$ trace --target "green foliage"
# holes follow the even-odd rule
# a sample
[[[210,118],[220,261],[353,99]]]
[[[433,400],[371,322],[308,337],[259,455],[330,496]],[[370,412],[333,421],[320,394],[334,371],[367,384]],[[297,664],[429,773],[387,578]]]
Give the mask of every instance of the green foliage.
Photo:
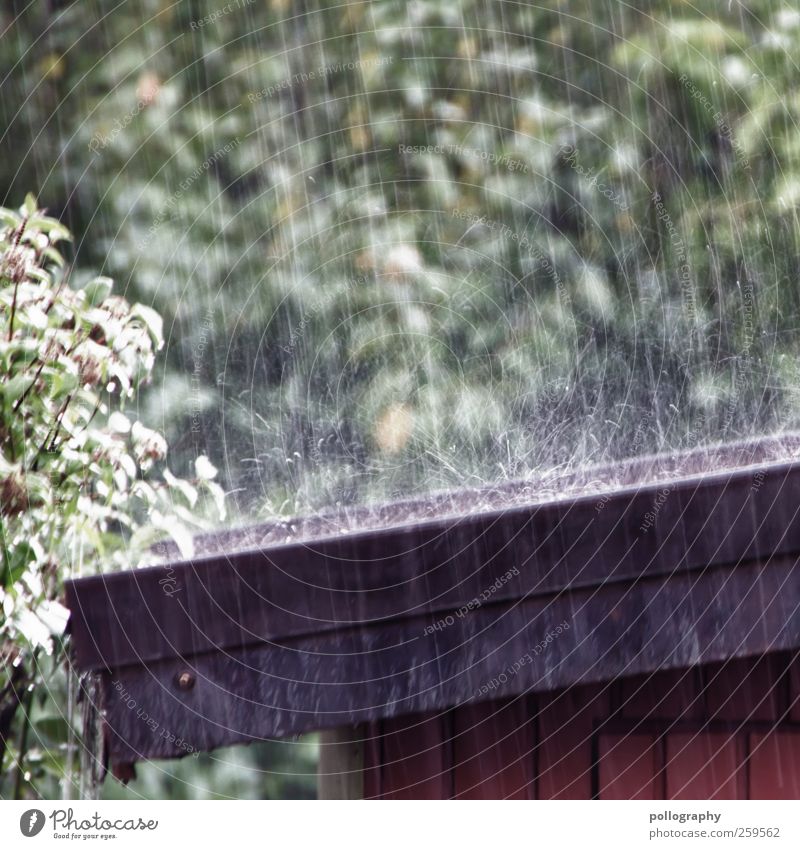
[[[0,712],[22,703],[17,719],[23,730],[32,722],[38,738],[54,741],[52,749],[32,751],[22,743],[10,749],[17,775],[30,771],[33,764],[64,771],[58,753],[67,746],[68,723],[49,706],[32,702],[34,686],[54,683],[41,655],[59,656],[67,613],[58,600],[64,579],[104,570],[143,565],[155,559],[147,547],[169,533],[187,557],[192,555],[191,530],[204,526],[209,502],[224,516],[223,492],[213,478],[217,472],[205,457],[198,458],[196,481],[180,480],[164,468],[161,481],[148,474],[165,459],[167,445],[162,435],[131,418],[127,410],[140,386],[149,381],[157,351],[162,347],[161,318],[151,309],[112,294],[112,280],[97,277],[78,290],[72,287],[58,246],[72,237],[59,222],[43,214],[30,194],[19,211],[0,209],[0,529],[0,645],[3,660],[0,682]],[[0,732],[8,740],[11,713]]]
[[[179,467],[203,451],[220,465],[240,507],[263,513],[302,511],[625,455],[797,426],[796,361],[798,148],[791,57],[800,36],[794,13],[764,0],[749,4],[747,13],[721,0],[702,10],[671,0],[660,0],[643,11],[622,3],[573,0],[553,8],[501,2],[306,3],[296,15],[285,2],[258,0],[199,24],[207,7],[146,0],[114,10],[101,29],[85,32],[85,4],[67,4],[51,26],[33,3],[18,12],[18,39],[8,39],[7,115],[22,107],[19,153],[4,166],[10,185],[35,171],[51,174],[43,191],[87,236],[78,249],[78,265],[103,266],[164,315],[170,334],[165,371],[146,403],[176,444]],[[35,59],[19,52],[36,43]]]

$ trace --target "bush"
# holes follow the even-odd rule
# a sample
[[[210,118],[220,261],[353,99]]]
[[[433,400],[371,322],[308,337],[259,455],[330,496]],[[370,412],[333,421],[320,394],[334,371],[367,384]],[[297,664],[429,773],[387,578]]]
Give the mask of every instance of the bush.
[[[50,771],[61,776],[64,766],[57,753],[67,751],[71,730],[63,717],[42,711],[48,687],[35,707],[33,694],[59,670],[67,612],[58,600],[64,578],[153,562],[152,543],[169,533],[187,558],[192,554],[191,531],[204,525],[211,508],[224,517],[223,490],[212,480],[217,472],[204,456],[196,459],[196,481],[178,479],[165,466],[159,479],[152,473],[166,458],[167,445],[164,437],[125,412],[139,388],[149,380],[162,339],[161,318],[154,310],[112,294],[112,280],[97,277],[78,290],[70,286],[70,275],[58,246],[72,237],[63,225],[40,210],[31,195],[18,212],[0,208],[0,650],[3,656],[0,683],[0,758],[8,747],[16,765],[15,796],[22,792],[22,779]],[[43,725],[32,738],[40,742],[56,737],[45,758],[28,744],[28,727],[35,713]],[[8,745],[16,724],[20,728],[17,744]],[[41,657],[50,655],[55,662],[43,667]]]

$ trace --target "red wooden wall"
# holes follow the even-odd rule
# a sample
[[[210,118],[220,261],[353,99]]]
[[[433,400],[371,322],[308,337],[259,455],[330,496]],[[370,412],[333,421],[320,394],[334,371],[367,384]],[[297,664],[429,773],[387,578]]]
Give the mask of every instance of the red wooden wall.
[[[800,662],[796,655],[774,654],[764,657],[619,680],[611,683],[460,707],[444,713],[401,717],[373,724],[367,728],[365,795],[372,798],[673,799],[800,799]]]

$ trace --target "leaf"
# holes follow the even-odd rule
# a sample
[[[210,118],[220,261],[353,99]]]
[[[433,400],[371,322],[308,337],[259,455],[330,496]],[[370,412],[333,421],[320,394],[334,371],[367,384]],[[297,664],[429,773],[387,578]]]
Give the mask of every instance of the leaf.
[[[33,215],[29,221],[28,226],[39,230],[43,233],[47,235],[51,242],[56,242],[60,240],[72,240],[71,232],[60,222],[56,219],[41,215]]]
[[[155,310],[140,303],[135,303],[131,310],[131,317],[139,318],[143,322],[151,336],[155,347],[159,350],[163,345],[163,321],[160,315]]]
[[[136,529],[130,539],[130,549],[136,552],[142,552],[164,538],[164,530],[151,524],[147,524]]]
[[[31,563],[35,560],[35,552],[32,546],[28,542],[23,541],[13,547],[10,559],[11,585],[19,580],[27,567]]]
[[[18,214],[12,210],[0,207],[0,222],[12,229],[16,229],[20,223],[20,218]]]
[[[52,383],[52,391],[54,399],[58,399],[72,392],[77,388],[79,380],[77,374],[67,372],[63,372],[54,376]]]
[[[226,517],[225,494],[223,489],[216,483],[212,481],[206,481],[204,485],[214,501],[220,521],[224,521]]]
[[[101,276],[91,280],[83,287],[88,303],[92,306],[99,306],[110,294],[113,287],[113,279]]]
[[[36,718],[33,724],[37,734],[37,738],[46,737],[48,743],[56,745],[67,742],[70,734],[70,729],[66,719],[62,716],[53,714]]]
[[[149,506],[155,505],[157,501],[157,496],[151,485],[142,480],[136,480],[131,489],[131,493],[132,495],[141,499]],[[132,479],[135,475],[131,475]],[[129,459],[133,462],[131,458],[127,458]]]
[[[203,480],[209,481],[215,478],[218,472],[217,470],[205,455],[199,455],[195,461],[195,469],[197,477]]]
[[[48,324],[47,314],[37,306],[30,304],[25,312],[19,317],[26,320],[28,324],[36,330],[43,330],[47,328]],[[46,278],[49,282],[49,277],[45,275]]]
[[[38,616],[43,623],[50,631],[51,635],[56,636],[61,636],[65,632],[70,615],[69,610],[55,600],[44,601],[39,607]]]
[[[132,480],[135,480],[137,473],[136,465],[132,457],[126,453],[119,454],[118,461],[120,466]]]
[[[196,505],[198,496],[194,487],[188,482],[182,479],[176,477],[167,469],[165,469],[163,475],[166,482],[171,489],[176,489],[181,492],[184,497],[192,508]]]
[[[38,208],[38,202],[36,198],[32,193],[28,193],[25,198],[23,209],[27,216],[33,216],[36,212]]]
[[[127,417],[122,413],[117,410],[110,415],[108,422],[110,429],[116,433],[125,434],[130,432],[131,428],[131,423]]]
[[[48,655],[52,654],[52,643],[50,631],[33,611],[24,608],[18,611],[16,623],[19,631],[33,647],[41,646]]]
[[[0,564],[0,601],[2,601],[3,590],[6,586],[10,586],[12,581],[11,574],[11,562],[10,553],[7,544],[5,532],[5,524],[1,516],[0,519],[0,554],[2,557]],[[2,460],[2,454],[0,454],[0,460]],[[0,611],[2,606],[0,604]]]
[[[51,275],[43,269],[35,267],[29,267],[26,271],[27,276],[34,279],[47,284],[51,283]]]
[[[17,400],[26,390],[32,384],[33,379],[22,375],[18,375],[0,384],[0,392],[4,395],[7,400],[12,402]]]
[[[194,554],[194,546],[192,536],[186,527],[172,517],[165,517],[158,511],[153,510],[151,514],[151,521],[154,526],[165,532],[171,537],[178,547],[182,557],[187,560],[192,558]]]
[[[42,252],[43,256],[60,268],[64,268],[65,262],[60,252],[54,248],[48,247]]]

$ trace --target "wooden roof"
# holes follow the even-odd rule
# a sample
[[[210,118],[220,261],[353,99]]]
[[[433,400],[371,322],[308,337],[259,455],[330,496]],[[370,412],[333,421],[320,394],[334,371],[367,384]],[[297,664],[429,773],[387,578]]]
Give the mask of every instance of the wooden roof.
[[[286,530],[266,525],[205,539],[194,561],[71,581],[66,588],[75,661],[80,670],[100,672],[108,751],[117,767],[144,758],[176,757],[198,750],[519,694],[800,647],[800,588],[796,573],[800,542],[800,464],[775,458],[795,455],[797,441],[764,441],[617,466],[577,473],[556,497],[530,499],[531,482],[440,497],[362,514],[343,530],[329,516],[298,523],[296,542],[278,538]]]

